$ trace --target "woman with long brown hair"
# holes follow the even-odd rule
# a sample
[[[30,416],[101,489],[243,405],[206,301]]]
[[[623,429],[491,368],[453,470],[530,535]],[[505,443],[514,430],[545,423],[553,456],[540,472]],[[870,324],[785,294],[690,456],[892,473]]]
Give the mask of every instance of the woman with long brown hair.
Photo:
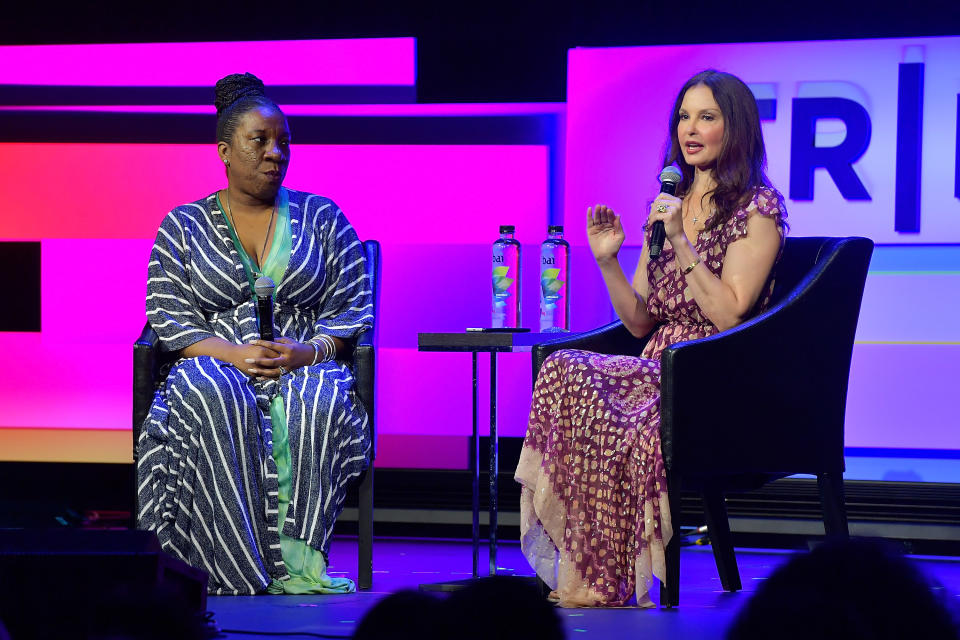
[[[786,227],[783,199],[764,175],[765,153],[756,101],[746,84],[731,74],[710,70],[695,75],[680,90],[670,117],[668,148],[663,166],[678,165],[682,177],[675,195],[660,193],[652,203],[646,226],[642,256],[631,284],[617,260],[625,235],[619,214],[602,204],[587,210],[587,237],[617,314],[630,333],[639,338],[651,334],[640,357],[611,356],[577,350],[558,350],[543,364],[535,386],[529,424],[516,476],[521,485],[521,540],[524,553],[541,578],[554,589],[550,596],[566,606],[623,606],[635,593],[638,606],[654,606],[649,597],[653,576],[665,580],[664,548],[673,533],[660,445],[660,354],[670,344],[706,337],[739,324],[764,308],[769,300]],[[667,241],[658,257],[650,258],[651,227],[662,221]]]

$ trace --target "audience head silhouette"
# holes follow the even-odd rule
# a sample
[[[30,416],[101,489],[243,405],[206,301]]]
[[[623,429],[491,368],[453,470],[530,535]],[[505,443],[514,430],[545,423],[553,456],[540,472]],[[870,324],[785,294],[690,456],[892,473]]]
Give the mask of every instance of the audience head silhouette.
[[[956,623],[939,589],[932,588],[925,576],[904,558],[879,541],[829,541],[809,553],[797,556],[778,569],[766,580],[736,617],[726,636],[726,640],[753,640],[758,639],[887,640],[913,638],[955,640],[959,638]]]
[[[464,589],[452,593],[444,604],[449,627],[449,637],[456,637],[460,640],[516,639],[521,640],[562,640],[566,637],[563,624],[555,608],[532,583],[509,576],[495,576],[475,581]]]
[[[414,590],[401,590],[382,599],[368,611],[358,625],[353,635],[353,640],[419,640],[427,638],[442,637],[442,622],[441,601],[437,598],[425,593]]]
[[[548,603],[538,589],[528,582],[505,576],[497,576],[478,580],[461,590],[453,592],[444,600],[419,592],[410,590],[400,591],[385,598],[372,608],[360,622],[353,636],[354,640],[416,640],[432,638],[456,638],[462,640],[561,640],[565,638],[563,623],[552,605]]]

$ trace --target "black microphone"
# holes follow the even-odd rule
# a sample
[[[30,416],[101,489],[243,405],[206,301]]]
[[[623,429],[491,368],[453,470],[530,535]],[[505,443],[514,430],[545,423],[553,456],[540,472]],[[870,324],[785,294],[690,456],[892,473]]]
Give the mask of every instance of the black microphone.
[[[273,320],[273,303],[272,296],[275,288],[275,284],[270,277],[262,276],[255,281],[254,287],[257,299],[257,316],[259,327],[260,339],[272,342],[274,341]]]
[[[680,172],[675,166],[671,165],[664,168],[658,177],[661,184],[661,192],[670,195],[674,195],[682,177]],[[664,224],[661,220],[653,223],[651,231],[650,258],[656,258],[661,253],[665,238],[665,233]]]

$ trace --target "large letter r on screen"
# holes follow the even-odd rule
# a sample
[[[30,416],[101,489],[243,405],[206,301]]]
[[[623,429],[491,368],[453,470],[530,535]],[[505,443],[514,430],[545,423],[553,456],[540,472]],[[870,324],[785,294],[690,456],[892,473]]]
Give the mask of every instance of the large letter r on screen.
[[[870,196],[851,165],[866,152],[871,136],[871,122],[868,114],[862,105],[850,99],[833,97],[829,98],[793,98],[792,104],[791,158],[790,167],[790,198],[794,200],[812,200],[815,168],[826,168],[845,200],[870,200]],[[841,144],[831,147],[815,147],[817,120],[827,118],[841,119],[846,126],[846,136]]]

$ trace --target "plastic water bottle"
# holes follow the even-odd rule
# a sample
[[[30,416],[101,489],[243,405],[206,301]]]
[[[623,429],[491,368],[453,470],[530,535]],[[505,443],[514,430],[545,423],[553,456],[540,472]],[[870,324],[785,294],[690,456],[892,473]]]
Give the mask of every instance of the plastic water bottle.
[[[540,275],[540,332],[558,332],[569,331],[569,296],[568,269],[569,245],[563,238],[563,226],[552,225],[548,227],[548,236],[541,246]]]
[[[521,316],[520,277],[520,243],[514,239],[515,226],[503,224],[500,228],[500,236],[492,245],[492,328],[515,328],[520,327]]]

